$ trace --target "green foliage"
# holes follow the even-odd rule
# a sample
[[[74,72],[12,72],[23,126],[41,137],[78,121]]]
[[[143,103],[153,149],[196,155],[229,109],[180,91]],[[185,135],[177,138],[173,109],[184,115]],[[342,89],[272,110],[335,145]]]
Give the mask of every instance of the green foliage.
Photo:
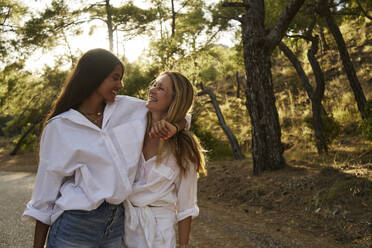
[[[126,63],[125,69],[124,82],[123,90],[119,93],[131,96],[145,99],[147,95],[147,89],[151,81],[155,79],[157,71],[157,68],[148,68],[144,70],[142,65],[135,63]]]
[[[20,49],[20,45],[18,41],[17,33],[19,32],[19,28],[20,22],[23,18],[27,11],[27,8],[22,5],[19,1],[5,0],[0,0],[0,54],[1,62],[5,63],[5,58],[11,59],[13,62],[14,54],[15,52]],[[7,57],[12,53],[12,58]]]
[[[323,133],[326,143],[329,144],[339,135],[341,131],[341,127],[339,123],[331,116],[326,116],[322,114],[322,119]],[[314,130],[313,121],[313,117],[309,115],[304,118],[304,125],[308,128]],[[315,142],[314,136],[312,136],[313,141]]]
[[[76,33],[80,29],[79,24],[80,24],[76,19],[80,14],[79,12],[75,12],[71,10],[67,4],[63,1],[53,0],[49,6],[38,16],[34,16],[25,23],[20,31],[22,38],[22,46],[33,46],[46,48],[50,48],[55,47],[58,43],[59,39],[63,37],[64,33],[67,29],[72,30]]]
[[[19,147],[19,152],[28,152],[36,150],[38,146],[39,137],[39,133],[41,125],[41,123],[37,125],[34,128],[33,132],[26,136],[23,141],[20,148]],[[15,136],[12,140],[14,147],[22,136],[22,134],[26,132],[30,127],[32,125],[31,123],[27,123],[27,124],[23,126],[21,130],[19,135]]]
[[[218,73],[218,72],[216,68],[213,64],[210,64],[209,66],[205,68],[200,71],[200,76],[202,80],[202,81],[207,82],[216,80]]]
[[[50,108],[66,76],[66,72],[58,69],[61,65],[59,64],[54,68],[46,67],[44,70],[44,74],[40,76],[42,79],[34,77],[32,74],[22,69],[22,65],[14,64],[8,66],[2,71],[0,73],[0,111],[4,117],[4,125],[2,125],[1,132],[8,137],[16,136],[17,139],[22,135],[26,127],[31,124],[40,120]],[[32,135],[38,136],[40,131],[35,128],[29,139],[31,145],[32,141]]]
[[[190,129],[200,140],[203,147],[207,152],[207,155],[210,160],[218,160],[229,159],[233,158],[233,154],[231,148],[231,147],[228,142],[225,142],[218,139],[208,130],[202,127],[193,121]]]
[[[372,99],[369,99],[366,104],[365,111],[366,119],[362,120],[359,125],[359,128],[361,131],[362,136],[372,141]]]

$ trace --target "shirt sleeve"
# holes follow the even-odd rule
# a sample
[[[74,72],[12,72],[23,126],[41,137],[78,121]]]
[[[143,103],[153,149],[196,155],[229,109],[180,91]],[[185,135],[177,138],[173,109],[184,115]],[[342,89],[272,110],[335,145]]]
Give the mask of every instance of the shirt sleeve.
[[[177,202],[176,206],[177,212],[177,221],[180,221],[190,216],[196,217],[199,213],[199,209],[197,205],[197,172],[194,166],[190,164],[187,174],[185,175],[180,174],[179,182],[176,186],[177,194]]]
[[[55,202],[59,195],[59,191],[65,177],[73,175],[73,170],[68,168],[68,163],[71,157],[71,153],[67,147],[65,149],[64,140],[58,127],[52,122],[46,126],[43,132],[40,143],[40,152],[38,169],[34,189],[31,200],[27,203],[26,208],[22,216],[22,219],[36,219],[48,225],[51,225],[51,215],[52,217]]]

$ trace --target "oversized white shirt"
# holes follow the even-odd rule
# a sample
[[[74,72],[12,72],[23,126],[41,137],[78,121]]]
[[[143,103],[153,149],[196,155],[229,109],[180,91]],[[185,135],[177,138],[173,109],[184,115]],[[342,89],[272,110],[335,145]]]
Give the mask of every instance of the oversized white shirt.
[[[197,216],[199,212],[197,204],[197,175],[196,168],[192,165],[189,166],[186,175],[182,175],[176,161],[175,157],[171,155],[161,161],[160,164],[156,164],[156,157],[152,157],[146,161],[141,153],[139,165],[132,192],[126,201],[125,240],[127,248],[152,248],[156,247],[167,248],[175,247],[176,237],[175,238],[174,224],[190,216]]]
[[[119,204],[125,200],[131,191],[142,149],[145,130],[147,109],[144,101],[126,96],[117,96],[114,103],[106,105],[103,115],[103,121],[101,129],[92,123],[77,111],[71,109],[49,120],[42,134],[40,148],[40,160],[34,190],[31,199],[27,205],[22,217],[30,217],[50,225],[66,210],[94,210],[104,201],[114,204]]]

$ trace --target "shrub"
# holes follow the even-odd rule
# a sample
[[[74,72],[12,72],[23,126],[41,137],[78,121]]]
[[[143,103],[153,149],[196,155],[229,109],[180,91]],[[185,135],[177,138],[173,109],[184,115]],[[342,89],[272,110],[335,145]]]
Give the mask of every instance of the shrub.
[[[216,160],[231,159],[233,156],[232,150],[230,144],[227,142],[222,141],[218,139],[209,131],[204,128],[200,127],[197,123],[193,122],[191,126],[191,130],[200,140],[203,147],[207,152],[207,156],[212,160]]]
[[[341,128],[340,124],[331,116],[327,116],[323,114],[322,115],[323,134],[327,144],[329,144],[340,134]],[[305,117],[304,122],[305,126],[310,129],[314,130],[313,121],[313,116],[309,115]],[[315,141],[315,140],[316,139],[312,140]]]
[[[372,99],[369,99],[366,104],[365,111],[366,119],[362,120],[359,125],[359,128],[363,137],[367,138],[368,140],[372,140]]]

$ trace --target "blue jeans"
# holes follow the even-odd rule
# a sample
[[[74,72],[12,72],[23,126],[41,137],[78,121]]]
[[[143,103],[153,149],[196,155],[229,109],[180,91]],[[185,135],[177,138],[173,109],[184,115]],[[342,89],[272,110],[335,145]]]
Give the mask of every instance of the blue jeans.
[[[77,210],[69,210],[64,212],[55,222],[51,227],[48,238],[47,248],[119,248],[123,246],[124,230],[124,211],[123,204],[114,205],[104,202],[96,209],[91,211]]]

